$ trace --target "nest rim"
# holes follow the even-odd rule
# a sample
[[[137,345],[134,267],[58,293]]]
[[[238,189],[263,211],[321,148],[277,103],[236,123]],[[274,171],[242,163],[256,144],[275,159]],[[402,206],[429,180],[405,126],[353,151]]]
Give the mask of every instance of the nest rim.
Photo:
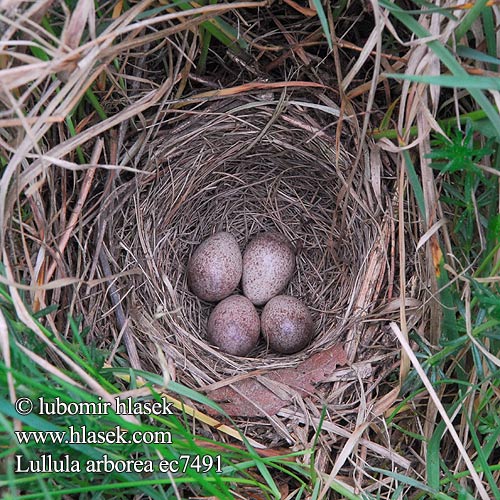
[[[141,268],[143,275],[133,283],[132,301],[140,304],[140,312],[133,315],[135,337],[147,365],[157,366],[158,346],[180,369],[184,383],[194,388],[260,369],[272,369],[295,366],[315,353],[347,339],[346,331],[358,322],[352,313],[366,259],[378,231],[373,213],[365,213],[355,197],[348,196],[343,204],[350,212],[343,215],[346,230],[341,235],[334,224],[342,217],[336,205],[350,176],[360,197],[366,188],[362,169],[352,172],[352,155],[343,148],[335,147],[335,139],[324,132],[317,121],[325,116],[309,116],[297,126],[307,108],[290,101],[279,108],[256,98],[223,104],[218,110],[197,114],[195,121],[187,113],[184,123],[177,118],[176,133],[166,139],[162,133],[153,141],[139,163],[149,173],[126,183],[124,198],[134,201],[114,214],[111,233],[127,251],[120,263],[122,269]],[[242,251],[251,238],[262,231],[278,231],[298,249],[295,274],[283,293],[303,300],[311,310],[315,326],[313,340],[302,350],[293,354],[278,354],[267,349],[263,340],[245,357],[229,355],[206,341],[206,325],[209,313],[216,304],[203,302],[188,289],[186,268],[190,255],[201,242],[218,231],[227,231],[235,236]],[[350,271],[348,279],[330,279]],[[310,123],[316,124],[316,134],[312,133]]]

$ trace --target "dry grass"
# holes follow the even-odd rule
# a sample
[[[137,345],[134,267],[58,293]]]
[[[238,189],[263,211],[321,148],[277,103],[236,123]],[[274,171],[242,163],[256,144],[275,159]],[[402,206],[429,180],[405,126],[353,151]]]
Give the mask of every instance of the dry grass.
[[[115,213],[109,229],[111,247],[123,250],[117,260],[119,269],[141,269],[141,276],[134,281],[132,301],[139,305],[134,323],[160,326],[159,338],[152,338],[153,345],[174,345],[166,350],[181,367],[181,359],[194,360],[204,371],[197,383],[211,383],[223,376],[253,369],[290,364],[338,341],[352,317],[353,298],[362,279],[366,256],[376,237],[377,220],[351,197],[343,237],[337,220],[341,218],[335,203],[349,173],[352,160],[343,148],[337,154],[330,141],[311,135],[311,129],[322,130],[311,115],[304,118],[305,107],[297,100],[285,101],[281,106],[274,101],[248,99],[219,106],[198,109],[199,115],[193,117],[191,113],[175,123],[176,134],[162,134],[149,144],[140,163],[144,175],[132,180],[117,193],[117,198],[129,200],[122,213]],[[227,356],[207,344],[204,337],[208,312],[212,307],[199,301],[188,290],[185,273],[188,258],[199,243],[215,232],[225,229],[235,235],[242,248],[253,235],[264,230],[279,230],[297,249],[297,272],[288,289],[290,293],[303,299],[312,307],[317,333],[313,346],[296,356],[277,356],[265,351],[263,344],[249,359]],[[150,326],[145,326],[142,335],[146,335]],[[357,184],[365,189],[360,177]]]
[[[6,126],[23,126],[27,134],[9,161],[0,193],[6,200],[10,178],[16,177],[16,190],[8,192],[14,202],[22,191],[30,193],[16,210],[20,214],[23,203],[42,208],[29,232],[17,223],[8,233],[11,262],[18,262],[17,277],[33,284],[76,277],[83,281],[74,288],[51,291],[50,302],[62,302],[72,314],[83,313],[92,329],[90,338],[102,338],[100,344],[115,353],[123,336],[132,367],[167,371],[169,377],[196,389],[242,373],[296,365],[302,358],[342,341],[354,366],[339,373],[337,381],[312,402],[303,401],[299,412],[295,405],[271,419],[271,429],[260,419],[247,428],[247,434],[268,446],[284,440],[298,449],[309,447],[308,429],[317,427],[322,403],[329,401],[316,461],[318,471],[328,471],[330,441],[355,431],[334,471],[338,471],[359,443],[363,462],[388,459],[407,469],[410,463],[387,446],[364,438],[382,377],[374,384],[370,379],[387,361],[394,370],[396,356],[379,318],[367,321],[369,313],[394,299],[391,279],[396,271],[386,249],[395,236],[391,219],[392,199],[385,194],[393,189],[381,179],[378,155],[372,163],[364,139],[368,120],[360,125],[333,102],[326,85],[315,94],[263,86],[260,96],[206,105],[207,94],[181,102],[173,98],[194,45],[185,33],[189,17],[169,15],[138,22],[132,19],[148,6],[144,2],[117,17],[106,31],[88,43],[54,51],[49,62],[6,70],[5,97],[18,104],[4,118]],[[215,230],[226,229],[234,233],[242,247],[255,232],[275,227],[298,247],[298,271],[288,291],[305,299],[313,310],[317,335],[309,348],[295,356],[275,356],[260,345],[251,358],[240,359],[222,354],[206,343],[204,333],[209,307],[199,302],[186,288],[184,268],[192,249]],[[63,119],[90,86],[104,77],[117,85],[122,76],[131,81],[124,88],[108,89],[108,119],[75,125],[82,131],[34,153],[31,149]],[[44,91],[43,107],[32,107],[23,118],[14,112],[23,101],[28,108],[38,84],[57,71],[62,79]],[[89,165],[79,164],[73,154],[79,146],[94,148]],[[38,288],[31,296],[36,308],[47,305],[47,290]],[[345,82],[351,82],[374,46],[367,46]],[[172,62],[163,78],[156,70],[160,53]],[[14,95],[17,87],[35,82],[22,102]],[[54,329],[68,335],[61,317],[48,317]],[[178,42],[161,48],[161,38],[179,33]],[[97,278],[112,279],[111,288],[91,286]],[[43,226],[46,245],[38,247],[35,237]],[[146,26],[174,24],[146,35]],[[115,57],[121,61],[119,74],[115,74],[110,63]],[[20,168],[24,158],[30,158],[30,170]],[[43,29],[35,40],[52,39]],[[162,349],[168,366],[162,365],[157,349]],[[126,62],[138,59],[144,71]],[[120,111],[120,96],[126,97],[126,105]],[[248,90],[244,88],[225,92],[230,95]],[[106,301],[106,292],[111,291],[111,305]],[[70,23],[66,30],[82,30]],[[85,18],[75,12],[74,21]],[[369,169],[379,169],[377,177]]]
[[[340,113],[336,107],[318,104],[318,96],[307,93],[287,96],[284,91],[278,101],[268,96],[195,105],[193,110],[177,113],[163,123],[163,130],[133,158],[133,166],[140,172],[121,185],[105,202],[91,229],[112,265],[108,273],[118,277],[113,288],[119,299],[113,300],[115,315],[100,293],[82,297],[83,312],[91,325],[113,345],[123,328],[130,337],[129,354],[132,367],[164,372],[164,376],[201,391],[277,368],[295,366],[302,360],[337,343],[342,343],[354,363],[349,369],[339,369],[335,385],[319,392],[311,401],[294,401],[276,417],[270,417],[271,429],[261,418],[245,424],[247,436],[266,446],[280,443],[307,448],[307,430],[300,431],[301,440],[288,426],[297,421],[310,425],[316,421],[326,401],[329,414],[319,441],[326,444],[334,435],[350,433],[343,422],[350,421],[355,425],[361,403],[365,410],[364,418],[371,418],[368,407],[379,386],[369,382],[371,376],[390,360],[393,370],[395,358],[380,318],[366,321],[373,309],[391,301],[388,279],[394,273],[385,252],[392,237],[388,216],[384,218],[362,168],[353,173],[353,157],[347,152],[355,143],[344,133],[340,148],[336,150],[336,139],[326,132],[323,125]],[[251,237],[262,230],[278,230],[287,236],[297,249],[297,271],[287,291],[305,300],[312,310],[316,329],[312,345],[295,355],[281,356],[267,351],[263,342],[246,358],[230,356],[209,345],[205,338],[207,318],[213,306],[200,301],[187,289],[185,268],[189,257],[198,244],[217,230],[227,230],[235,235],[242,248]],[[391,449],[366,439],[362,445],[372,454],[408,467],[410,463]],[[82,256],[83,269],[91,270],[94,252]],[[133,139],[118,156],[141,149]],[[329,464],[319,452],[318,471]]]
[[[0,281],[8,285],[18,318],[48,346],[45,359],[18,343],[42,369],[65,378],[63,367],[77,372],[86,386],[109,401],[111,394],[56,346],[33,321],[31,313],[59,303],[59,311],[46,315],[45,324],[63,338],[72,338],[68,316],[82,314],[91,329],[87,339],[108,353],[107,364],[150,370],[197,390],[258,371],[296,365],[302,360],[339,342],[345,346],[350,362],[312,398],[297,400],[268,419],[238,422],[256,445],[303,450],[315,445],[314,464],[322,498],[332,482],[382,498],[412,490],[394,477],[375,475],[373,466],[425,481],[427,449],[442,416],[453,437],[447,459],[457,474],[468,469],[479,497],[489,496],[469,457],[475,454],[463,415],[458,434],[438,401],[450,393],[430,387],[420,361],[413,354],[408,332],[417,332],[431,351],[439,346],[443,310],[440,302],[439,261],[453,250],[429,158],[431,130],[441,130],[436,118],[441,98],[438,87],[408,82],[396,88],[384,73],[402,73],[425,76],[442,74],[437,54],[422,40],[407,42],[405,33],[376,1],[368,14],[350,6],[340,18],[327,17],[335,45],[329,55],[316,14],[293,3],[285,9],[256,2],[197,6],[185,11],[155,11],[157,3],[142,0],[123,12],[123,2],[101,6],[98,13],[92,1],[80,0],[73,11],[49,1],[0,3],[0,153],[3,170],[0,191],[1,242],[6,273]],[[242,246],[261,229],[277,229],[296,245],[298,269],[288,292],[304,299],[313,311],[317,333],[310,347],[294,356],[280,356],[267,352],[263,344],[245,359],[228,356],[207,344],[203,335],[210,308],[187,290],[184,268],[193,249],[215,230],[231,230]],[[206,72],[200,75],[195,64],[204,41],[202,22],[232,11],[226,18],[249,47],[248,58],[217,44],[211,49]],[[466,14],[464,10],[454,19],[424,13],[419,20],[433,38],[445,45]],[[401,402],[400,392],[413,365],[432,397],[418,392],[412,400]],[[190,408],[201,424],[193,429],[224,440],[235,433],[233,428],[218,433],[219,423]],[[370,130],[384,120],[395,125],[399,142],[369,139]],[[1,345],[7,367],[12,364],[5,322],[0,314]],[[407,151],[418,151],[419,177],[416,185]],[[469,283],[464,290],[468,314],[467,333],[473,342]],[[448,97],[457,114],[466,111],[456,90]],[[475,398],[487,388],[476,386],[465,402],[471,416]],[[390,34],[396,48],[392,54],[382,50],[383,37]],[[453,280],[459,283],[464,271],[447,266]],[[499,367],[498,357],[480,345],[489,361]],[[8,376],[9,396],[16,400],[15,380]],[[50,28],[41,21],[48,12],[56,23]],[[477,373],[472,369],[469,382],[477,384]],[[477,47],[485,42],[476,28]],[[490,92],[493,101],[500,102],[497,91]]]

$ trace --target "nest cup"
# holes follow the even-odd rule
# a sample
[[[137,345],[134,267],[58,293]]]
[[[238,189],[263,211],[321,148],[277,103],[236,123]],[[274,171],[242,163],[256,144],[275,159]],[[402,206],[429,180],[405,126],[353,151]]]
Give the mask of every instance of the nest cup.
[[[123,199],[128,200],[112,219],[115,248],[126,249],[117,256],[119,269],[141,269],[121,280],[128,293],[133,331],[143,367],[159,371],[158,348],[175,363],[177,379],[194,388],[238,374],[263,368],[293,366],[317,351],[346,340],[352,317],[349,313],[362,267],[375,233],[370,226],[371,216],[355,198],[365,196],[362,169],[353,170],[353,156],[324,129],[336,117],[294,101],[283,103],[247,100],[197,108],[195,114],[187,113],[157,135],[138,162],[145,173],[129,181]],[[207,320],[214,305],[201,301],[188,289],[186,273],[188,260],[198,245],[217,231],[228,231],[236,237],[242,251],[253,236],[269,229],[285,235],[296,249],[296,271],[284,293],[302,299],[310,309],[314,322],[314,339],[304,350],[292,355],[281,355],[270,351],[263,340],[246,358],[227,354],[210,345],[206,338]]]

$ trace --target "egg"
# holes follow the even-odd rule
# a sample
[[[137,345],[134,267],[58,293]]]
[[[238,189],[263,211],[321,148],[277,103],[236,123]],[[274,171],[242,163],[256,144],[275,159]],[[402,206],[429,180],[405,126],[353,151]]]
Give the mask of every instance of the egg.
[[[260,333],[260,323],[259,316],[255,307],[247,298],[240,295],[233,295],[220,302],[214,309],[209,317],[207,330],[208,340],[213,344],[217,346],[223,351],[227,353],[239,356],[245,356],[255,347],[258,341]]]
[[[310,341],[313,334],[313,321],[308,307],[301,301],[294,297],[283,295],[278,295],[270,300],[263,309],[261,317],[261,327],[263,335],[270,348],[279,353],[290,354],[302,350]]]
[[[242,273],[242,256],[237,242],[233,235],[227,232],[218,232],[201,243],[190,258],[187,269],[188,284],[193,293],[201,299],[211,302],[219,301],[230,295],[238,286]]]
[[[242,285],[243,293],[256,305],[262,305],[285,288],[294,272],[295,268],[295,256],[292,246],[284,236],[275,232],[266,232],[258,235],[249,242],[243,254],[243,264]]]

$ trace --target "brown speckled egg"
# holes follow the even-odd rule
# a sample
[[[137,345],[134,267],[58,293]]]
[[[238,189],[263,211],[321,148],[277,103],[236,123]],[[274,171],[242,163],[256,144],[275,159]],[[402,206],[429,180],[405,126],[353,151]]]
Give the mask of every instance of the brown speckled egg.
[[[258,341],[260,332],[260,322],[258,313],[254,306],[247,298],[240,295],[234,295],[225,299],[216,306],[209,317],[207,331],[209,341],[213,344],[219,347],[222,351],[239,356],[245,356],[255,347]]]
[[[290,354],[302,350],[310,341],[313,334],[313,322],[308,308],[303,302],[294,297],[284,295],[280,295],[271,299],[264,308],[261,317],[261,326],[263,335],[272,350],[281,353]]]
[[[227,232],[219,232],[202,242],[192,255],[188,264],[187,272],[189,288],[200,298],[210,302],[219,301],[231,294],[237,287],[242,275],[242,256],[237,242],[233,235]]]
[[[243,263],[242,286],[244,295],[250,299],[255,305],[262,305],[285,288],[289,281],[295,269],[295,256],[292,246],[284,236],[275,232],[266,232],[258,235],[249,242],[243,255]]]

